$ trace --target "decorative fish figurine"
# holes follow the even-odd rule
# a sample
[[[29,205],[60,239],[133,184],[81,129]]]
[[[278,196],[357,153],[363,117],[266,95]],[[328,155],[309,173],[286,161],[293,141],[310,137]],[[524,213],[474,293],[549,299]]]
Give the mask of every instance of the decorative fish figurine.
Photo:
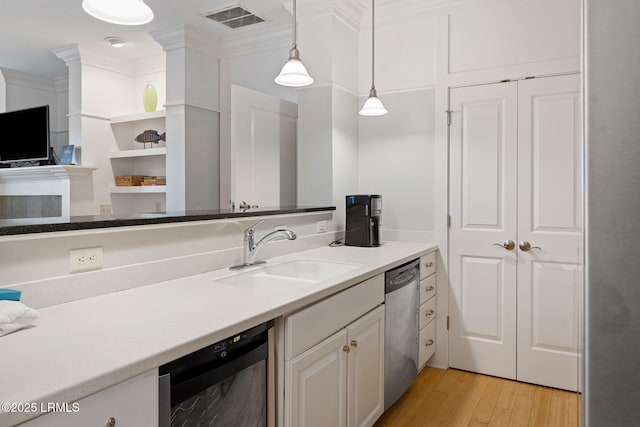
[[[159,141],[166,141],[166,133],[159,134],[157,130],[145,130],[144,132],[135,137],[135,141],[146,144],[147,143],[159,143]]]

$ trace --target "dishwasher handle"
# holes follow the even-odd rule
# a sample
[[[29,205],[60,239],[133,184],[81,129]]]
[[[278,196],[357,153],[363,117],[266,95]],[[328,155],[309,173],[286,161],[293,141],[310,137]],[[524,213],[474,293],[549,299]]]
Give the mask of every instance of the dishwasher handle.
[[[417,258],[416,260],[390,271],[385,274],[385,293],[390,293],[407,285],[413,283],[419,279],[420,272],[419,261]]]

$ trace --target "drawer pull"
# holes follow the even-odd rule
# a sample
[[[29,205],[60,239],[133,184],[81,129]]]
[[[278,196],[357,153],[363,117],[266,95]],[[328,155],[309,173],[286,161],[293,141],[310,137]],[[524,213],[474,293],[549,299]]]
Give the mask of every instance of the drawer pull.
[[[110,417],[107,421],[106,423],[106,427],[115,427],[116,425],[116,421],[114,417]]]
[[[435,287],[434,286],[430,286],[425,289],[426,292],[430,292],[435,290]]]
[[[425,264],[426,268],[430,268],[433,267],[434,263],[433,265],[433,262],[428,262]]]
[[[425,347],[428,347],[434,344],[434,340],[432,339],[428,339],[425,343]]]
[[[425,312],[425,316],[427,317],[432,315],[436,313],[435,312],[433,309],[430,309]]]
[[[358,343],[357,340],[351,340],[350,345],[353,347],[357,347]]]
[[[347,353],[351,352],[350,351],[350,347],[345,345],[344,347],[343,345],[343,351]]]

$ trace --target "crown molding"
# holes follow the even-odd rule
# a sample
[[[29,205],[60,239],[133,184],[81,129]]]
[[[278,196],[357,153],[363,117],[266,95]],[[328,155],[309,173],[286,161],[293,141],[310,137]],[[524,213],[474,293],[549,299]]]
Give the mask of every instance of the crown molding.
[[[333,16],[338,18],[350,27],[354,31],[358,33],[364,8],[360,0],[329,0],[325,1],[309,0],[297,0],[297,14],[299,20],[304,20],[315,19],[323,17]],[[292,14],[292,1],[283,1],[284,7]]]
[[[275,27],[271,27],[267,29],[261,29],[258,31],[254,31],[228,37],[224,40],[223,48],[228,57],[235,57],[254,54],[269,50],[290,49],[292,42],[292,32],[291,25],[282,25]]]
[[[52,51],[55,55],[66,63],[67,67],[74,65],[84,65],[93,67],[130,76],[136,76],[135,64],[131,61],[118,59],[111,57],[105,57],[89,54],[76,44],[63,48]]]
[[[152,32],[150,34],[154,40],[161,44],[165,51],[180,49],[191,49],[211,57],[220,58],[220,47],[219,38],[199,30],[195,27],[187,25],[178,26]]]
[[[4,78],[5,84],[9,84],[17,86],[32,88],[48,92],[57,93],[54,81],[49,79],[6,68],[0,68],[0,73]]]

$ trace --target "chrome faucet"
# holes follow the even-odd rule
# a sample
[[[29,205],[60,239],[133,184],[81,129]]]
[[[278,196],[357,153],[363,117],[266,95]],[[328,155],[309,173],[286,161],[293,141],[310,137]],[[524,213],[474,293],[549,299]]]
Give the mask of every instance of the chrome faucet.
[[[295,240],[297,236],[292,230],[284,229],[276,230],[267,234],[255,244],[254,241],[254,228],[258,225],[265,221],[261,220],[246,229],[244,233],[243,262],[242,264],[230,267],[230,269],[234,270],[252,266],[255,265],[264,263],[267,261],[254,261],[258,250],[268,242],[274,240],[288,239],[289,240]]]

